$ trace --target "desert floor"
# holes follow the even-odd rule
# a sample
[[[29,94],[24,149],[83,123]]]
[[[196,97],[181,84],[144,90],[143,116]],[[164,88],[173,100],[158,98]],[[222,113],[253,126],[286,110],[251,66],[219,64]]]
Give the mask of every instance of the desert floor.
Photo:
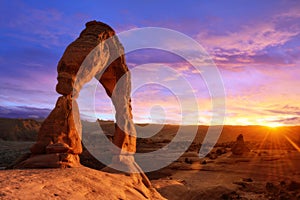
[[[264,127],[241,127],[225,126],[218,142],[209,154],[202,158],[198,157],[199,146],[203,140],[207,127],[199,127],[196,138],[190,148],[178,159],[171,164],[159,170],[147,173],[153,185],[161,195],[168,199],[246,199],[300,199],[300,154],[298,146],[299,132],[299,127],[271,129]],[[137,190],[132,190],[130,181],[123,177],[107,174],[97,174],[97,170],[82,167],[82,168],[61,170],[55,169],[15,170],[0,170],[0,199],[100,199],[111,194],[104,191],[112,186],[112,179],[121,179],[115,183],[121,187],[127,187],[129,192],[122,192],[113,198],[130,199]],[[12,141],[0,140],[0,167],[3,169],[8,166],[19,156],[27,152],[33,141]],[[147,139],[138,139],[138,152],[147,152],[162,148],[175,136],[178,127],[169,125],[163,127],[158,134]],[[244,134],[245,144],[250,148],[250,152],[238,156],[232,154],[231,149],[237,135]],[[110,131],[112,125],[104,124],[102,127],[104,131]],[[93,161],[89,161],[89,167],[96,168]],[[109,177],[105,183],[101,182],[102,177]],[[190,131],[191,127],[186,127],[186,133]],[[93,134],[93,127],[87,131]],[[162,159],[168,155],[162,155]],[[117,186],[112,190],[118,190]]]

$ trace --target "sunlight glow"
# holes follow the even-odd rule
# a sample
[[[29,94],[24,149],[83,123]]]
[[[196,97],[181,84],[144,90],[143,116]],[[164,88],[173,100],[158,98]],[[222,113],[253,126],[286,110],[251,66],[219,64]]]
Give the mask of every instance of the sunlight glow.
[[[293,141],[287,136],[285,134],[285,137],[292,146],[299,152],[300,152],[300,147]]]
[[[264,125],[270,128],[277,128],[283,126],[282,124],[278,123],[272,123]]]

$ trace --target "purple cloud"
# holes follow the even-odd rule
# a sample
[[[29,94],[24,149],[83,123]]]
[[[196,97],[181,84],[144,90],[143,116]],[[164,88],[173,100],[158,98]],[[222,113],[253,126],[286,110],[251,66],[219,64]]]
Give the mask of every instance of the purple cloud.
[[[26,107],[22,106],[10,107],[6,107],[0,106],[0,117],[5,118],[21,118],[28,119],[26,118],[37,119],[42,119],[47,117],[51,110],[47,108]]]

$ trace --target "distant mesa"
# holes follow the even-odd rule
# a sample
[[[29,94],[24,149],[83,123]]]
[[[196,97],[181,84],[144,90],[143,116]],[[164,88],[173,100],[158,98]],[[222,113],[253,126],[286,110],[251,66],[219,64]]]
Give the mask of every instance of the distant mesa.
[[[37,134],[42,123],[35,120],[29,119],[12,119],[0,118],[0,139],[4,140],[13,141],[35,141],[37,138]]]

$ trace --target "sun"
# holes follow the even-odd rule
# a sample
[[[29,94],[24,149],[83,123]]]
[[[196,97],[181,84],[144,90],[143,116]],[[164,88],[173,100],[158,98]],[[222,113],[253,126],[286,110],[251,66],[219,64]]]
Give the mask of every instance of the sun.
[[[279,123],[271,123],[264,125],[270,128],[275,129],[284,125],[281,124]]]

